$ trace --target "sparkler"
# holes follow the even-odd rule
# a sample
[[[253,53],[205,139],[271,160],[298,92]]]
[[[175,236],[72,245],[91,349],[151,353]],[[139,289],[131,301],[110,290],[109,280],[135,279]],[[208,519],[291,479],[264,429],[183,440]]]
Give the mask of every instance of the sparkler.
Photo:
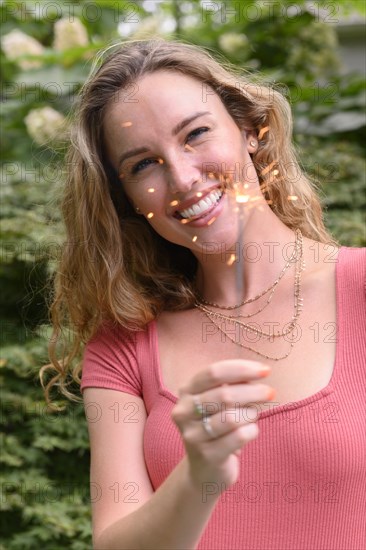
[[[231,200],[231,207],[236,216],[237,222],[237,253],[231,255],[230,259],[226,264],[230,266],[234,266],[235,270],[236,300],[236,304],[242,303],[245,297],[244,278],[244,218],[252,208],[262,211],[264,210],[263,205],[264,198],[263,193],[274,180],[278,180],[279,171],[275,166],[279,163],[275,160],[263,169],[260,174],[265,181],[260,186],[260,190],[259,194],[250,189],[249,184],[244,181],[234,182],[227,186],[227,192]],[[261,138],[270,129],[267,127],[261,130]],[[272,200],[266,200],[267,204],[272,204]],[[296,200],[295,196],[291,196],[290,200]],[[240,318],[240,310],[238,316]]]
[[[250,196],[246,190],[249,185],[242,182],[234,183],[232,187],[231,197],[234,211],[237,216],[237,235],[238,255],[236,259],[235,266],[236,294],[237,296],[236,303],[241,303],[244,298],[244,257],[243,253],[244,247],[244,218],[246,206],[250,199]]]

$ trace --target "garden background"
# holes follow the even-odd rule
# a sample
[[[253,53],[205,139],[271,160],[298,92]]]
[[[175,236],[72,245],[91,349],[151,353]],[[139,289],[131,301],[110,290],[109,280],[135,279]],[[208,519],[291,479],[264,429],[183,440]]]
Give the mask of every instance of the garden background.
[[[365,207],[364,116],[365,94],[364,76],[356,71],[346,72],[338,53],[339,23],[352,17],[364,24],[365,5],[362,0],[312,2],[283,0],[232,0],[209,2],[204,0],[126,1],[112,0],[54,1],[4,1],[0,4],[2,28],[1,49],[2,198],[1,213],[1,361],[1,468],[2,550],[20,550],[44,548],[55,550],[83,550],[91,548],[91,529],[88,436],[82,403],[69,403],[63,412],[51,412],[47,410],[38,378],[39,367],[47,362],[47,345],[51,334],[46,304],[63,239],[63,230],[58,207],[63,178],[63,157],[67,140],[64,123],[79,89],[89,72],[93,54],[113,41],[157,35],[176,37],[219,51],[230,61],[250,71],[259,71],[287,95],[295,116],[295,138],[304,166],[318,181],[326,216],[326,224],[341,245],[366,246],[365,226],[361,211]],[[91,498],[98,498],[98,489],[91,487]]]

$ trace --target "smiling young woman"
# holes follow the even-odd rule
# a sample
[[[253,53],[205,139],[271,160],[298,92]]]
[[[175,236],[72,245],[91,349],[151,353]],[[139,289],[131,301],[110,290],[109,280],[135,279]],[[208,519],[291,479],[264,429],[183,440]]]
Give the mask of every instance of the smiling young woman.
[[[40,370],[47,401],[55,384],[69,399],[77,399],[67,388],[71,379],[81,384],[86,411],[91,404],[99,408],[98,421],[88,420],[91,450],[91,482],[99,487],[100,498],[92,500],[94,548],[255,549],[281,550],[293,548],[339,550],[360,548],[365,535],[360,504],[365,486],[362,384],[364,380],[365,346],[363,336],[365,251],[338,246],[324,228],[320,204],[311,182],[301,170],[291,140],[291,110],[282,94],[220,61],[203,49],[186,43],[155,39],[126,42],[112,48],[97,60],[76,107],[62,210],[68,236],[55,280],[55,295],[51,310],[54,332],[50,349],[51,363]],[[58,360],[56,347],[68,327],[74,336],[68,356]],[[46,372],[53,369],[54,377],[45,383]],[[75,362],[83,344],[83,360]]]

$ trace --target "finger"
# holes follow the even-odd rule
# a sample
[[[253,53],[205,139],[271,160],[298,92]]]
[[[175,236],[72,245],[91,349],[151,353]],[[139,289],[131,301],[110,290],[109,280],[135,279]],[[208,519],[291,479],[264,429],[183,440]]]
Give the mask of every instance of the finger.
[[[244,382],[258,379],[268,375],[271,370],[269,366],[259,362],[236,359],[224,360],[211,364],[209,368],[198,373],[184,386],[180,388],[179,393],[180,397],[186,394],[191,394],[200,393],[226,383],[230,384]]]
[[[256,409],[247,407],[248,408],[241,408],[236,410],[228,411],[226,416],[218,414],[204,416],[201,420],[195,420],[188,422],[184,422],[181,430],[180,430],[186,442],[190,444],[195,444],[205,442],[210,439],[215,439],[220,438],[233,431],[238,429],[242,426],[257,422],[258,418],[258,414]]]
[[[240,407],[244,407],[253,403],[266,402],[270,401],[274,398],[275,392],[274,388],[266,384],[250,384],[245,383],[234,385],[223,385],[218,388],[202,393],[199,397],[201,410],[203,415],[221,413],[221,415],[227,415],[232,407],[237,411]]]
[[[235,411],[230,411],[230,414],[226,417],[220,414],[216,414],[212,416],[205,416],[200,422],[198,426],[192,427],[191,428],[194,437],[197,441],[202,439],[202,433],[205,440],[210,432],[217,438],[221,437],[250,423],[254,423],[258,420],[252,415],[251,418],[246,414],[241,416],[240,412],[247,412],[251,409],[247,408],[248,409],[242,409]],[[207,424],[210,428],[207,432]]]
[[[253,423],[244,426],[221,437],[207,442],[210,447],[210,453],[214,461],[227,460],[228,455],[241,450],[244,445],[257,438],[259,434],[259,429],[257,424]]]
[[[249,421],[257,421],[260,411],[259,403],[263,403],[271,401],[275,394],[275,390],[271,386],[264,384],[256,384],[244,383],[239,385],[232,385],[224,384],[218,388],[215,388],[202,394],[187,394],[182,396],[173,409],[172,414],[173,421],[179,426],[183,427],[184,424],[200,421],[206,416],[219,417],[222,422],[231,416],[235,416],[238,422],[242,418]],[[200,408],[197,408],[196,400]]]

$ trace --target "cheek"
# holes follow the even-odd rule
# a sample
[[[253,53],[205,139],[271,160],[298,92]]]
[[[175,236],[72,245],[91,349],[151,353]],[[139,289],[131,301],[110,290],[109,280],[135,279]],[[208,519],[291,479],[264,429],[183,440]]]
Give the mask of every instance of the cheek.
[[[142,203],[140,202],[145,202],[151,200],[151,195],[148,190],[150,186],[147,184],[143,185],[140,181],[130,179],[128,182],[123,184],[123,187],[127,195],[132,201]]]
[[[211,144],[208,152],[213,162],[217,164],[217,166],[221,171],[228,170],[232,170],[236,167],[237,169],[246,163],[246,149],[241,140],[235,140],[232,136],[224,136],[217,142]]]
[[[223,167],[227,170],[229,174],[235,175],[238,181],[250,181],[252,182],[257,180],[257,174],[254,165],[246,147],[242,140],[230,143],[231,147],[227,147],[222,151]]]
[[[150,184],[139,188],[135,187],[134,191],[131,191],[130,196],[134,203],[136,205],[140,208],[141,212],[146,216],[150,214],[154,214],[154,216],[150,216],[149,221],[153,219],[156,215],[164,213],[165,203],[166,205],[166,200],[157,185],[156,187],[151,181]]]

